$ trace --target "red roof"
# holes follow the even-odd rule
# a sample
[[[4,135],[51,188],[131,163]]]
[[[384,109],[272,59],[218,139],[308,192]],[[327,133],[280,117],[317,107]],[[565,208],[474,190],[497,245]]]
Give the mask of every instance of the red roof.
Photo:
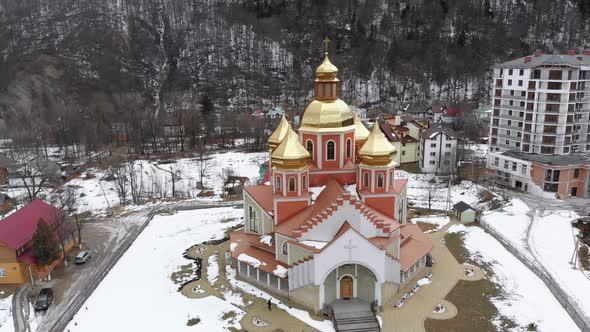
[[[269,213],[273,212],[274,204],[273,197],[272,186],[268,185],[260,185],[256,186],[247,186],[243,188],[263,209]],[[268,170],[267,174],[271,172]]]
[[[38,224],[39,220],[43,219],[49,226],[57,220],[65,216],[65,212],[50,205],[39,199],[35,199],[30,203],[12,214],[6,218],[0,221],[0,242],[11,248],[16,249],[21,247],[31,240]]]

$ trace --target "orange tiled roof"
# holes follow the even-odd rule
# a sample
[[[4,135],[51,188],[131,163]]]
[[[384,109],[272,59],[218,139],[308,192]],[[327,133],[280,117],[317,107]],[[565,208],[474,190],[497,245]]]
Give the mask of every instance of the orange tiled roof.
[[[270,214],[273,210],[274,207],[273,198],[272,186],[268,185],[259,185],[255,186],[247,186],[243,188],[262,208]]]
[[[230,233],[230,242],[237,244],[231,254],[233,259],[237,259],[240,254],[242,253],[257,259],[262,263],[257,268],[263,271],[273,274],[279,265],[285,268],[288,268],[288,264],[283,263],[275,259],[274,249],[273,251],[262,249],[259,245],[269,248],[267,246],[259,242],[260,237],[257,235],[248,234],[244,232],[244,229],[240,229]]]
[[[418,226],[414,224],[404,224],[401,229],[402,240],[400,246],[400,263],[402,271],[406,271],[411,268],[414,264],[431,250],[433,246],[431,242]]]

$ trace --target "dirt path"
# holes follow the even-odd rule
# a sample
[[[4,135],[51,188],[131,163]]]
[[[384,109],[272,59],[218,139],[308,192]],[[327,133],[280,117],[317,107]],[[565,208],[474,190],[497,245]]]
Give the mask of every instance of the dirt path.
[[[460,264],[443,243],[444,237],[449,227],[457,223],[452,222],[439,231],[427,234],[432,241],[434,246],[431,254],[436,263],[430,270],[432,274],[431,283],[422,287],[404,306],[398,309],[393,307],[400,297],[415,285],[417,280],[423,277],[428,271],[419,274],[401,290],[400,294],[390,301],[384,304],[383,309],[379,314],[383,320],[383,331],[425,331],[424,322],[427,318],[438,319],[448,319],[454,317],[457,312],[457,308],[445,298],[459,280],[481,280],[484,276],[483,271],[476,267]],[[433,313],[433,309],[440,303],[447,309],[444,313],[438,314]],[[475,274],[470,277],[465,275],[465,267],[471,268]]]

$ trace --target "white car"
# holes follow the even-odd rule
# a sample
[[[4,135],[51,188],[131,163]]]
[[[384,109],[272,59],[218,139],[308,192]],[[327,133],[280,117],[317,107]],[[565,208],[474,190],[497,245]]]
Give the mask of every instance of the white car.
[[[91,256],[90,253],[90,251],[82,251],[78,253],[78,254],[75,258],[75,263],[78,264],[82,264],[86,263]]]

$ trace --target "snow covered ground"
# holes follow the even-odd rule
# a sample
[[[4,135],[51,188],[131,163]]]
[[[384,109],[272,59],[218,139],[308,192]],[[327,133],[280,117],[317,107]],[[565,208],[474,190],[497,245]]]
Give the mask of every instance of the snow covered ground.
[[[440,230],[446,225],[450,222],[450,220],[449,216],[445,215],[426,215],[428,216],[416,217],[411,219],[411,223],[415,224],[419,222],[429,224],[436,225],[436,228],[425,232],[426,233],[435,232]]]
[[[447,182],[442,182],[432,183],[437,179],[435,175],[431,174],[417,174],[411,173],[401,170],[395,170],[395,177],[398,179],[409,179],[408,184],[408,190],[407,194],[409,203],[417,207],[428,208],[428,196],[431,191],[431,209],[445,210],[448,190],[447,186]],[[460,184],[451,186],[450,200],[451,200],[451,209],[453,204],[463,201],[468,204],[476,208],[480,208],[480,194],[487,189],[470,181],[462,181]]]
[[[7,297],[0,300],[0,332],[13,332],[14,328],[12,314],[12,295]]]
[[[178,174],[179,178],[175,184],[175,191],[185,198],[194,198],[201,191],[196,188],[198,180],[198,161],[194,158],[184,158],[186,159],[171,160],[171,163],[160,164],[156,161],[148,160],[138,160],[133,163],[138,179],[143,185],[143,189],[148,197],[157,198],[164,196],[171,197],[172,188],[171,171]],[[222,180],[220,176],[223,168],[231,168],[237,176],[244,176],[250,179],[251,183],[257,183],[259,171],[259,165],[266,160],[268,153],[225,152],[213,154],[208,163],[208,170],[204,179],[204,185],[214,191],[215,196],[205,200],[219,200],[222,193]],[[66,185],[76,189],[77,193],[83,196],[79,198],[80,204],[79,211],[90,211],[96,214],[104,213],[106,209],[120,205],[114,181],[107,181],[107,171],[95,168],[91,168],[80,177],[69,181]],[[128,200],[132,199],[129,192]],[[86,174],[91,174],[87,178]]]
[[[571,221],[579,216],[565,205],[554,207],[539,205],[531,206],[519,199],[512,199],[509,205],[502,209],[485,214],[482,220],[513,244],[524,254],[544,267],[545,269],[568,295],[584,311],[586,316],[590,318],[590,300],[585,292],[580,292],[581,289],[590,289],[590,278],[577,269],[573,269],[570,263],[575,245],[575,237],[577,230],[571,227]]]
[[[183,331],[187,330],[218,331],[233,327],[240,328],[239,322],[244,315],[243,311],[230,303],[213,296],[197,300],[187,298],[177,291],[178,286],[171,281],[171,274],[188,262],[181,254],[185,249],[195,244],[223,237],[225,229],[239,224],[244,210],[227,207],[186,211],[181,211],[171,216],[156,216],[105,278],[75,316],[66,329],[72,332],[79,331],[87,332],[100,331]],[[230,322],[220,319],[226,312],[234,312],[237,316]],[[187,326],[187,320],[197,317],[201,320],[199,324],[191,327]],[[236,218],[235,221],[220,223],[227,218]]]
[[[500,298],[493,298],[492,301],[501,315],[508,317],[522,327],[526,327],[529,323],[535,323],[540,331],[579,331],[579,329],[542,281],[531,271],[490,235],[478,227],[466,227],[462,225],[453,225],[448,231],[463,233],[465,246],[474,261],[484,264],[489,264],[494,273],[490,280],[503,288],[504,296]]]

